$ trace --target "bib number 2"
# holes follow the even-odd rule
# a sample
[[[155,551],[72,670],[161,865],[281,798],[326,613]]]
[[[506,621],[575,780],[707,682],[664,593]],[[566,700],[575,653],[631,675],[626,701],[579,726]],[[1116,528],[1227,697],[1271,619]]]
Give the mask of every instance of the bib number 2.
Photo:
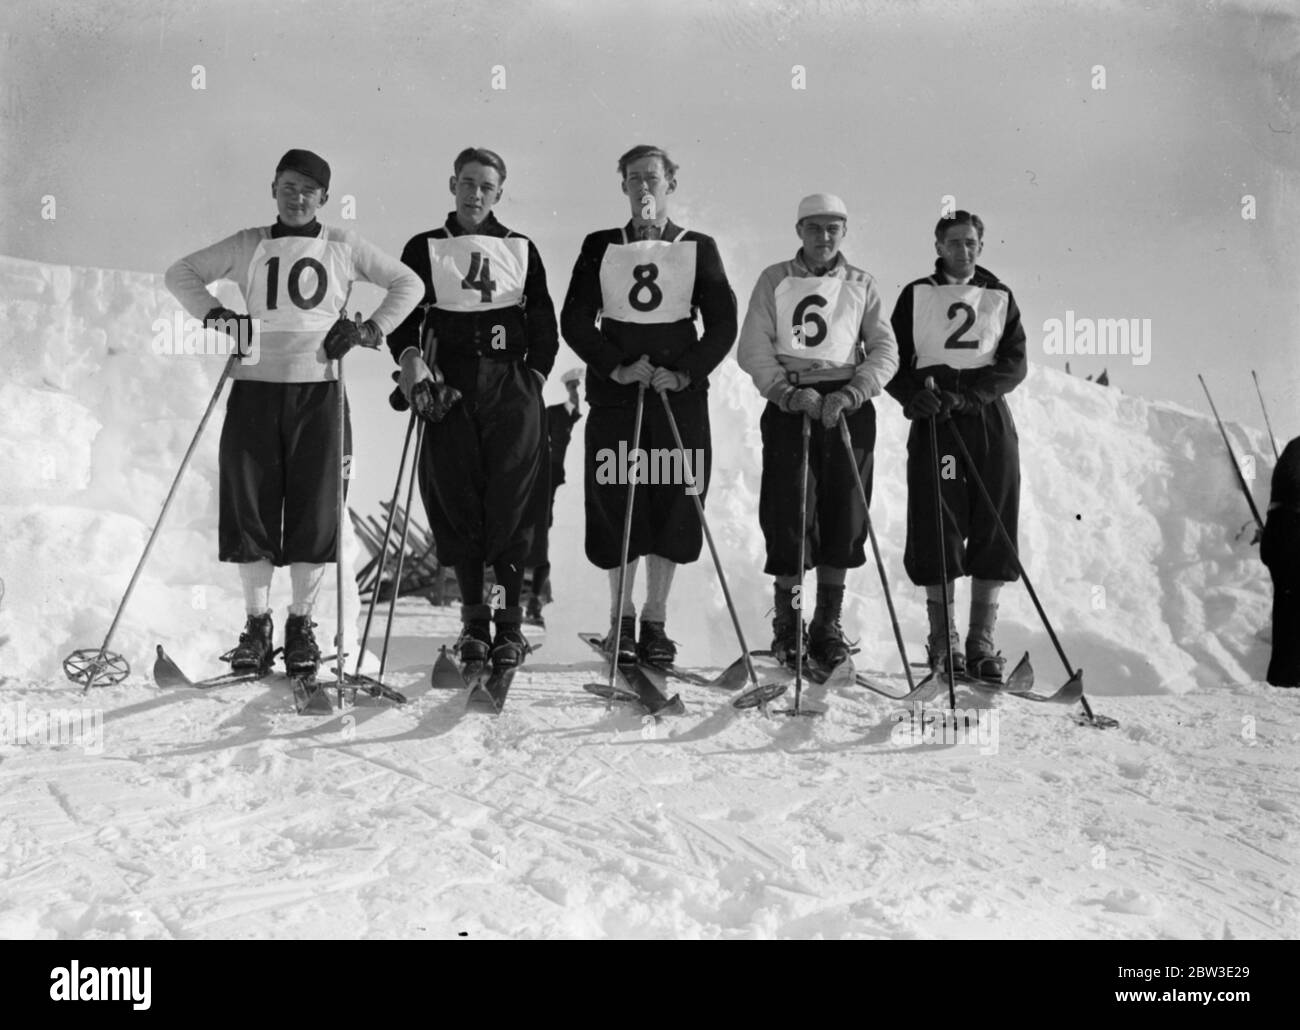
[[[956,302],[949,306],[947,314],[949,319],[954,318],[959,311],[963,314],[964,320],[946,339],[944,345],[945,349],[974,349],[979,347],[979,340],[964,340],[959,337],[973,326],[976,318],[974,310],[967,304],[963,302]]]

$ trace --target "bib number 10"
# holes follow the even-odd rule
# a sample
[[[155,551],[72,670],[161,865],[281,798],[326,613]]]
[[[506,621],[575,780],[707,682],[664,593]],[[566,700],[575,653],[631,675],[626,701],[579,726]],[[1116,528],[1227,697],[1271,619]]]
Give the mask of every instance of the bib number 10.
[[[292,304],[302,310],[309,310],[318,306],[326,294],[328,287],[328,277],[325,267],[318,261],[310,257],[301,257],[290,266],[287,277],[287,291]],[[280,256],[268,258],[267,265],[267,285],[266,310],[277,310],[278,304],[280,281]],[[315,291],[309,297],[304,297],[301,286],[302,276],[307,269],[314,271],[316,282]]]

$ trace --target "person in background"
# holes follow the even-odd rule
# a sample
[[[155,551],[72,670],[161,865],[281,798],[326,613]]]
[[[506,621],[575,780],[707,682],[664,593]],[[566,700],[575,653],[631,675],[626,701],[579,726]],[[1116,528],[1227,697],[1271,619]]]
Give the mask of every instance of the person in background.
[[[1261,542],[1261,559],[1270,572],[1274,591],[1272,609],[1272,649],[1266,679],[1273,686],[1291,688],[1300,687],[1300,436],[1290,441],[1283,450],[1272,475],[1270,501]]]
[[[580,367],[565,372],[562,381],[569,395],[565,401],[546,407],[546,414],[550,463],[550,499],[544,518],[535,529],[533,550],[529,560],[531,589],[526,608],[527,620],[543,626],[542,608],[553,601],[550,580],[551,564],[549,560],[549,533],[554,520],[553,515],[555,495],[558,489],[565,481],[565,458],[574,426],[581,418],[579,387],[583,372]]]

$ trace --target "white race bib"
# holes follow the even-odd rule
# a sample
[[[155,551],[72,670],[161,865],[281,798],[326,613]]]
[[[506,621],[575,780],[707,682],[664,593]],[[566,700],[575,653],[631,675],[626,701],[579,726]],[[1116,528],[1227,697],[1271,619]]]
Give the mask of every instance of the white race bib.
[[[291,236],[265,239],[257,245],[249,266],[245,295],[249,314],[260,321],[260,332],[315,332],[328,330],[336,320],[346,301],[352,277],[351,247],[347,243],[316,238]]]
[[[1004,291],[969,285],[936,285],[922,284],[913,287],[913,334],[918,368],[940,365],[961,369],[986,367],[994,363],[998,343],[1005,327],[1008,308],[1008,294]]]
[[[528,240],[518,237],[498,237],[479,235],[467,235],[458,237],[430,238],[428,243],[432,284],[436,309],[463,312],[493,310],[518,305],[523,297],[528,264]]]
[[[812,367],[849,367],[857,364],[857,347],[867,295],[867,283],[827,276],[801,277],[790,276],[781,281],[774,293],[776,313],[776,354],[818,362]]]
[[[603,315],[619,321],[644,324],[676,322],[692,318],[691,301],[694,292],[696,263],[696,242],[672,242],[661,240],[646,240],[620,244],[611,244],[605,250],[600,269]]]

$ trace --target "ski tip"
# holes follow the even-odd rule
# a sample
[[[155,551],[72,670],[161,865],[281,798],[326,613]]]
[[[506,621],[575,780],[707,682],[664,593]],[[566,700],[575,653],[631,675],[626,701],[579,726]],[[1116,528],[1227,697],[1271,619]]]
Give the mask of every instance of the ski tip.
[[[744,656],[737,659],[721,673],[713,683],[714,686],[727,690],[738,690],[744,686],[748,678],[748,673]]]
[[[190,687],[195,685],[166,653],[162,645],[158,644],[156,648],[156,658],[153,670],[153,679],[158,686],[163,688]]]

